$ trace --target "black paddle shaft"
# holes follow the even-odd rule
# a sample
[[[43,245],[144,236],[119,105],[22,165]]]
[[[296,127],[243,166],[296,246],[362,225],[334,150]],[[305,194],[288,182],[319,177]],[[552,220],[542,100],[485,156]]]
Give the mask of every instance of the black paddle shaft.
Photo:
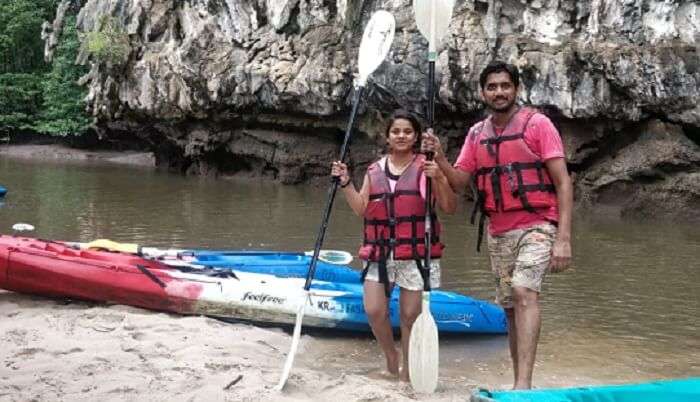
[[[431,220],[432,214],[432,178],[426,178],[426,201],[425,208],[426,212],[425,219],[424,249],[425,257],[424,256],[425,266],[421,273],[423,278],[425,291],[431,291],[430,281],[432,240],[432,224]],[[434,109],[435,105],[434,96],[435,64],[435,60],[429,60],[428,85],[428,105],[427,112],[428,128],[433,128],[434,122]],[[427,152],[425,157],[429,160],[433,159],[433,152]]]
[[[307,292],[310,288],[315,271],[319,255],[321,250],[329,220],[330,215],[339,183],[339,177],[333,177],[331,185],[328,191],[327,199],[322,221],[317,237],[312,258],[309,267],[304,288]],[[349,141],[354,127],[355,119],[363,90],[365,86],[359,86],[354,95],[352,110],[346,129],[344,140],[340,152],[340,161],[343,162],[348,151]]]

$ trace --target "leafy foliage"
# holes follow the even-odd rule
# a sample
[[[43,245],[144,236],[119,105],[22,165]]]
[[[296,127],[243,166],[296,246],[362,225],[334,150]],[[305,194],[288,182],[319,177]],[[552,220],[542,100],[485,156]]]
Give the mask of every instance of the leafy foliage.
[[[88,51],[98,60],[114,65],[119,65],[127,60],[130,52],[130,47],[128,35],[118,21],[112,17],[107,16],[103,16],[100,20],[99,26],[97,30],[86,34],[85,41]]]
[[[40,79],[38,79],[36,74],[16,73],[9,73],[5,74],[0,74],[0,132],[10,132],[14,130],[21,130],[32,129],[35,117],[38,113],[39,107],[42,101],[42,88]]]
[[[80,45],[77,34],[74,16],[67,16],[64,25],[59,44],[55,51],[51,71],[45,76],[43,84],[43,102],[42,109],[39,115],[39,120],[35,126],[37,131],[55,135],[80,135],[86,131],[90,123],[89,117],[85,111],[85,104],[83,100],[86,94],[86,90],[78,85],[78,79],[87,72],[85,67],[73,63],[76,59]]]
[[[77,79],[85,73],[85,67],[73,64],[77,55],[79,43],[75,25],[75,16],[66,15],[59,43],[54,53],[54,60],[52,64],[46,64],[43,57],[44,44],[41,38],[41,24],[47,20],[52,20],[59,0],[0,0],[0,133],[10,133],[16,130],[32,130],[53,135],[80,135],[88,128],[89,117],[84,110],[85,90],[78,86]]]
[[[51,19],[57,6],[58,0],[1,0],[0,5],[0,73],[29,72],[47,69],[43,59],[43,42],[40,35],[43,21]]]

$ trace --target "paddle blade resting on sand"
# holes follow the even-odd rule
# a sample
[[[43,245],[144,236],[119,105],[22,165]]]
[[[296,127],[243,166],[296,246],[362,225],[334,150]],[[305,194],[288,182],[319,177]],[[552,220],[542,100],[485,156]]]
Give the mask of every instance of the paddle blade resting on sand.
[[[392,15],[386,11],[380,10],[373,14],[364,31],[358,55],[358,69],[359,73],[356,81],[357,89],[354,96],[352,111],[346,129],[344,140],[341,148],[339,161],[343,161],[347,152],[349,141],[353,128],[363,89],[370,74],[374,72],[385,58],[388,52],[394,37],[395,21]],[[331,211],[337,190],[339,182],[335,177],[329,188],[325,209],[307,274],[302,302],[297,313],[290,352],[288,353],[281,377],[276,387],[277,390],[282,390],[286,383],[291,369],[298,345],[301,331],[302,320],[304,313],[305,304],[310,295],[309,291],[323,242]]]
[[[439,361],[439,343],[437,327],[430,311],[430,281],[431,259],[430,252],[432,244],[431,236],[432,196],[432,181],[429,177],[426,181],[425,246],[425,257],[424,266],[421,273],[424,281],[424,291],[422,295],[422,310],[412,328],[409,341],[409,376],[413,387],[417,392],[432,393],[437,388]],[[427,92],[428,98],[427,117],[429,129],[434,127],[434,90],[435,62],[440,42],[448,30],[454,6],[454,0],[413,0],[413,7],[416,24],[420,32],[428,41],[428,85]],[[432,153],[428,153],[426,158],[432,161]]]
[[[422,311],[412,327],[409,343],[409,374],[412,386],[416,392],[431,393],[436,389],[438,380],[439,350],[438,330],[434,319],[430,311],[430,292],[423,292]]]

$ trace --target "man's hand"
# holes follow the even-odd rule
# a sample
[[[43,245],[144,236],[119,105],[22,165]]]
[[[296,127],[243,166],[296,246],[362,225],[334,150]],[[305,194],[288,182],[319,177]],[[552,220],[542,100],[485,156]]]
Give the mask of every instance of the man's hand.
[[[427,132],[422,133],[421,151],[422,153],[433,152],[435,159],[444,158],[444,154],[439,138],[434,134],[432,129],[428,129]]]
[[[439,166],[435,161],[431,161],[425,160],[423,166],[425,176],[433,179],[440,180],[447,180],[446,177],[442,171]]]
[[[550,261],[549,268],[552,273],[562,272],[568,268],[571,261],[572,254],[571,251],[571,245],[570,241],[556,239],[554,243],[552,248]]]

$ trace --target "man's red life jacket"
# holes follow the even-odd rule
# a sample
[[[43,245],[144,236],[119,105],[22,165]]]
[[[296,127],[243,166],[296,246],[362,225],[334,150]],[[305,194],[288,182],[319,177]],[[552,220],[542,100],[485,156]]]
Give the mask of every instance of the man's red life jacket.
[[[417,155],[397,181],[394,191],[392,192],[385,171],[386,157],[370,165],[367,172],[370,183],[369,201],[364,216],[364,240],[359,252],[359,258],[368,261],[386,261],[392,252],[395,260],[422,260],[425,255],[425,201],[420,191],[421,167],[424,155]],[[439,258],[442,254],[443,244],[439,242],[440,226],[437,217],[434,213],[431,219],[431,258]]]
[[[544,163],[528,146],[524,139],[524,133],[529,120],[538,111],[528,108],[522,108],[513,116],[501,135],[496,135],[490,118],[485,119],[475,133],[478,145],[476,153],[476,170],[474,178],[479,194],[482,211],[489,213],[502,211],[527,210],[534,213],[537,208],[557,207],[557,201],[555,188]]]
[[[478,232],[477,251],[480,250],[483,234],[485,216],[503,211],[525,210],[532,213],[538,213],[538,209],[557,207],[556,189],[543,161],[529,147],[524,139],[524,133],[531,117],[539,112],[530,108],[522,108],[513,116],[501,135],[496,134],[490,117],[482,121],[474,132],[475,138],[469,140],[477,142],[476,159],[476,170],[473,177],[476,194],[474,208],[470,221],[474,224],[477,211],[481,212]]]

